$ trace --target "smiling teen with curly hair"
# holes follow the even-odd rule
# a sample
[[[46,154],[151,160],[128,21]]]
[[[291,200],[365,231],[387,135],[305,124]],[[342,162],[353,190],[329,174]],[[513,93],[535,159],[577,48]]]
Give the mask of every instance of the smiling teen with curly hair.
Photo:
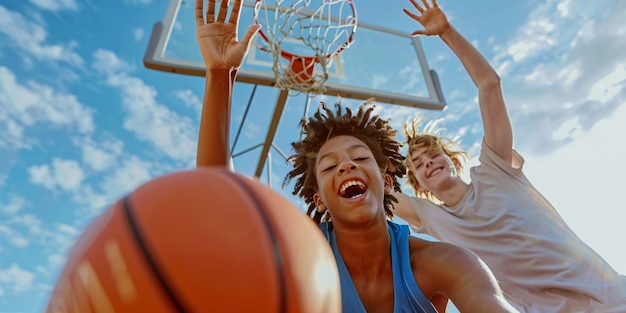
[[[406,170],[404,163],[404,157],[399,152],[400,144],[395,138],[397,132],[389,126],[387,122],[376,115],[371,116],[375,106],[367,106],[373,102],[372,98],[361,106],[355,115],[348,107],[343,114],[341,105],[337,103],[335,112],[322,104],[319,111],[307,122],[301,121],[303,139],[292,144],[295,153],[288,160],[297,165],[285,178],[285,182],[297,177],[293,193],[303,198],[308,205],[307,213],[317,222],[326,221],[328,217],[327,212],[318,212],[313,199],[317,188],[317,181],[315,175],[315,165],[316,153],[327,140],[335,136],[346,135],[351,135],[364,142],[371,151],[377,163],[382,174],[388,174],[392,177],[394,191],[400,191],[400,184],[397,179],[402,177]],[[396,198],[391,194],[385,194],[385,213],[389,218],[393,218],[392,203]]]

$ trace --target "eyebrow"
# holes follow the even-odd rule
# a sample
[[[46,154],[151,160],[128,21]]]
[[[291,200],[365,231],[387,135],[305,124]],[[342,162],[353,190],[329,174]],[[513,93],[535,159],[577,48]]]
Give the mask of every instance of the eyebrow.
[[[356,144],[347,148],[347,150],[353,151],[359,148],[362,148],[367,149],[367,147],[365,145],[361,144]],[[317,164],[319,165],[322,161],[324,158],[329,157],[334,154],[336,153],[332,151],[330,152],[325,154],[319,157],[318,162]]]
[[[426,150],[424,151],[419,153],[414,157],[411,158],[411,161],[414,162],[418,160],[421,156],[428,152],[428,150]]]

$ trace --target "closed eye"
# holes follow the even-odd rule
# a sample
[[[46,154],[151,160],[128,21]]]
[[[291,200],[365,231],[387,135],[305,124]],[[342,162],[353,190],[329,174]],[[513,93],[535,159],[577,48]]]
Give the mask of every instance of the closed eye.
[[[329,166],[323,169],[322,172],[326,172],[331,170],[335,168],[336,166],[337,165],[332,165],[330,166]]]

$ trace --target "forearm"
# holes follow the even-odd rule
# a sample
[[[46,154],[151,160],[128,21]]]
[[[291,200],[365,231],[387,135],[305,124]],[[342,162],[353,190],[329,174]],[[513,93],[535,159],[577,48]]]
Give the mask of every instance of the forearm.
[[[463,65],[472,80],[478,89],[478,97],[485,134],[485,141],[499,156],[506,160],[511,160],[512,141],[512,131],[501,87],[500,77],[480,52],[457,31],[454,27],[450,26],[439,36],[451,49],[457,56]]]
[[[474,83],[479,89],[484,86],[485,88],[489,84],[497,84],[499,87],[499,76],[489,63],[479,51],[452,26],[450,26],[439,36],[451,49],[458,57]]]
[[[393,203],[394,209],[394,215],[396,215],[411,225],[418,228],[422,226],[422,222],[420,218],[415,211],[415,209],[412,204],[413,202],[410,197],[400,192],[396,192],[392,195],[394,195],[398,201],[397,203]]]
[[[211,71],[207,70],[205,91],[199,131],[197,155],[196,165],[199,167],[215,165],[230,166],[230,162],[231,156],[229,144],[230,116],[232,89],[237,71],[225,70],[215,70]]]

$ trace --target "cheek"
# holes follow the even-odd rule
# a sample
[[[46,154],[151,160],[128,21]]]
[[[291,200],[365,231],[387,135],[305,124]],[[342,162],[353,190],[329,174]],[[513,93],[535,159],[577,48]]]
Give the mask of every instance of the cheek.
[[[331,181],[329,179],[329,175],[324,175],[320,173],[317,173],[316,176],[318,191],[319,192],[321,193],[322,192],[326,189],[333,186],[330,186]]]
[[[415,170],[415,177],[418,181],[419,182],[425,178],[425,171],[422,169],[419,169]]]

